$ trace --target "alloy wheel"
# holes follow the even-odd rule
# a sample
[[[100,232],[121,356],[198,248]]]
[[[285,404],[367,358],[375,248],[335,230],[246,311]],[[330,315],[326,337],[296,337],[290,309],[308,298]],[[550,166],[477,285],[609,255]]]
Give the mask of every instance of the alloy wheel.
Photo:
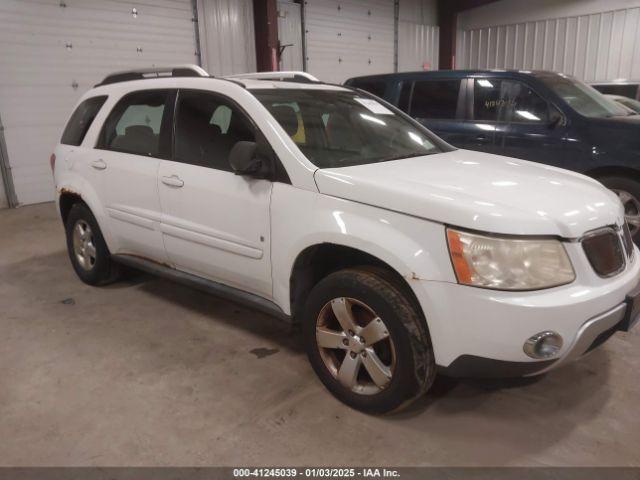
[[[629,227],[631,235],[635,238],[636,234],[640,231],[640,201],[632,194],[624,190],[612,189],[618,196],[624,207],[625,213],[625,219]]]
[[[78,220],[75,225],[73,231],[73,248],[74,254],[78,263],[84,270],[89,271],[95,266],[97,254],[92,230],[88,223],[83,220]]]
[[[320,355],[326,367],[334,378],[343,386],[358,394],[371,395],[378,393],[388,386],[393,376],[396,364],[395,347],[385,324],[372,308],[360,301],[352,298],[340,297],[327,302],[320,311],[316,324],[316,340]]]

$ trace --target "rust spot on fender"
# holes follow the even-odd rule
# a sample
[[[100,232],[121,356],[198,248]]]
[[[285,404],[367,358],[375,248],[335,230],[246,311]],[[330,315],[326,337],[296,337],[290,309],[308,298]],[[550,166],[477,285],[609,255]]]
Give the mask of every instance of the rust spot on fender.
[[[61,195],[68,194],[74,195],[79,197],[82,198],[82,197],[79,193],[72,190],[66,187],[62,187],[59,191]]]
[[[405,277],[409,280],[422,280],[415,272],[411,272],[410,275],[409,275]]]

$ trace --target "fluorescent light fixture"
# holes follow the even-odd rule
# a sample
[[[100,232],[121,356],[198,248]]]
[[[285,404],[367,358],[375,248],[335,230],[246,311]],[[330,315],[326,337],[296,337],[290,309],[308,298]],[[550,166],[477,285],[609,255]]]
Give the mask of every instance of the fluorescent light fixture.
[[[493,84],[489,81],[485,79],[478,79],[477,82],[480,86],[487,88],[493,88]]]

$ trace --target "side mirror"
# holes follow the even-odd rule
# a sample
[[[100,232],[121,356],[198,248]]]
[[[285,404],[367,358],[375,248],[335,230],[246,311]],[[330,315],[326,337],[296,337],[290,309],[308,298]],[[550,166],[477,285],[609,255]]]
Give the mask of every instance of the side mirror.
[[[269,174],[269,166],[265,157],[259,154],[257,142],[245,141],[238,141],[232,148],[229,155],[229,162],[235,174],[249,176],[257,178],[268,178]]]

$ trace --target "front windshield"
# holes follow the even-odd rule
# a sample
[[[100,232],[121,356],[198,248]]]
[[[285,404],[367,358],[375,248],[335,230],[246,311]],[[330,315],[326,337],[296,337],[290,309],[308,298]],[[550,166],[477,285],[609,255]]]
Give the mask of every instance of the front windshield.
[[[381,162],[442,152],[447,146],[420,125],[391,110],[372,97],[354,91],[307,89],[262,89],[251,91],[255,96],[270,112],[309,160],[319,168],[334,168]]]
[[[579,113],[585,116],[595,118],[606,118],[618,116],[629,116],[629,111],[606,97],[592,87],[570,77],[558,75],[545,75],[538,77],[541,81],[558,95],[570,106]]]

